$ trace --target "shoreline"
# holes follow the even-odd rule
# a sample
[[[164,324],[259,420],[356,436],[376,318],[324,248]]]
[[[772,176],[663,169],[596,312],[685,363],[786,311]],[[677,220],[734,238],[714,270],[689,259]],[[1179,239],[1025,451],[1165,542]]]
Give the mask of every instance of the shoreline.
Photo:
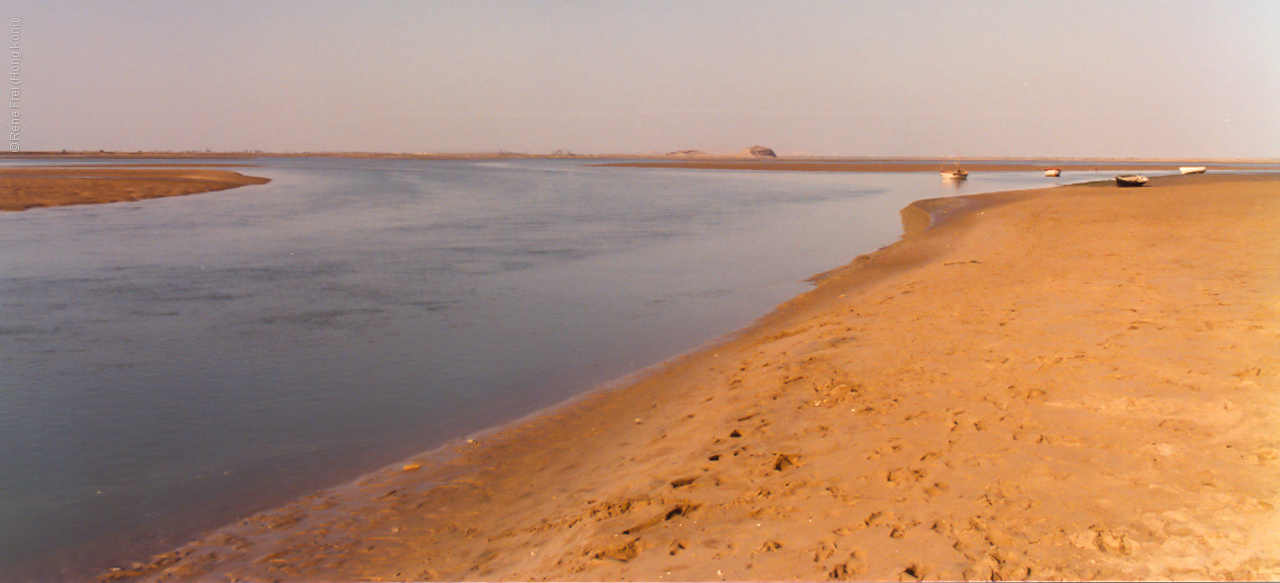
[[[60,167],[43,167],[0,168],[0,210],[17,212],[37,208],[138,201],[143,200],[204,193],[251,185],[267,184],[269,179],[245,175],[237,172],[189,167],[117,166]]]
[[[977,195],[924,231],[917,217],[932,203],[921,200],[902,210],[908,233],[898,242],[817,277],[819,284],[725,341],[676,358],[631,383],[598,392],[236,523],[172,552],[104,576],[111,580],[187,580],[224,572],[247,578],[418,579],[631,579],[1160,578],[1280,577],[1275,508],[1280,479],[1258,473],[1280,457],[1274,441],[1280,310],[1273,302],[1279,253],[1280,181],[1273,177],[1211,175],[1158,177],[1141,190],[1094,184]]]
[[[817,160],[785,159],[717,159],[710,158],[606,163],[595,165],[602,167],[757,171],[836,172],[934,172],[955,168],[955,161],[871,160],[845,160],[839,159]],[[1029,160],[1018,164],[1005,161],[962,161],[960,166],[971,172],[1040,172],[1047,166],[1058,167],[1065,173],[1128,171],[1177,171],[1186,162],[1094,160],[1066,161]],[[1212,164],[1211,171],[1234,170],[1256,170],[1256,167],[1234,163],[1224,162]]]
[[[0,154],[0,160],[113,160],[123,162],[131,160],[183,160],[206,159],[245,160],[261,158],[333,158],[448,161],[548,160],[606,161],[601,166],[689,168],[694,169],[743,169],[894,172],[937,171],[939,165],[950,167],[958,163],[970,170],[987,171],[1038,171],[1050,167],[1061,167],[1064,171],[1145,170],[1177,170],[1180,166],[1203,165],[1210,171],[1280,169],[1280,158],[1124,158],[973,156],[966,157],[778,155],[774,157],[737,154],[613,153],[443,152],[398,153],[394,152],[64,152],[33,151],[16,154]]]

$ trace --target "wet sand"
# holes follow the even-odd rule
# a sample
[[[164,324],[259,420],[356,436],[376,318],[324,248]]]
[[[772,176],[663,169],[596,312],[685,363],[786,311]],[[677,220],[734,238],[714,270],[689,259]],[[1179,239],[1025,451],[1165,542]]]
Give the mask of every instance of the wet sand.
[[[178,167],[75,167],[8,168],[0,169],[0,211],[20,211],[33,208],[135,201],[147,199],[194,194],[234,188],[239,186],[268,183],[268,179],[248,176],[232,171]]]
[[[818,285],[734,338],[673,361],[632,384],[588,396],[537,417],[385,469],[349,484],[227,526],[177,551],[109,573],[105,579],[150,581],[553,580],[1275,579],[1280,576],[1280,394],[1280,182],[1273,177],[1212,175],[1156,177],[1144,188],[1119,189],[1107,183],[919,202],[902,211],[909,232],[902,241],[817,278]]]

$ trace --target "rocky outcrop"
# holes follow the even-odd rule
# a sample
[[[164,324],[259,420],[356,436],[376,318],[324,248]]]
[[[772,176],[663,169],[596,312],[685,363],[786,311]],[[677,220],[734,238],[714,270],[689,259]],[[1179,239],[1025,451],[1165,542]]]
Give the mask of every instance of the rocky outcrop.
[[[775,158],[777,157],[775,153],[772,149],[759,145],[755,145],[742,151],[740,155],[747,157],[760,158]]]

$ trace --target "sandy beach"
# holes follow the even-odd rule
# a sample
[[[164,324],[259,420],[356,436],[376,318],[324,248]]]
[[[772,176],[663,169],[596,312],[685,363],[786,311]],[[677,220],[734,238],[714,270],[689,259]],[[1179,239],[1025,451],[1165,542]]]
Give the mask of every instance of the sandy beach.
[[[246,185],[268,183],[269,179],[247,176],[233,171],[177,167],[96,167],[81,167],[0,168],[0,211],[20,211],[33,208],[135,201],[147,199],[194,194],[228,189]]]
[[[1280,182],[1273,177],[1210,174],[1153,178],[1144,188],[1119,189],[1108,183],[918,202],[902,212],[909,233],[900,242],[816,278],[817,286],[731,339],[671,362],[631,384],[589,395],[560,408],[232,524],[173,552],[105,574],[104,581],[568,580],[1273,579],[1280,577],[1280,429]]]

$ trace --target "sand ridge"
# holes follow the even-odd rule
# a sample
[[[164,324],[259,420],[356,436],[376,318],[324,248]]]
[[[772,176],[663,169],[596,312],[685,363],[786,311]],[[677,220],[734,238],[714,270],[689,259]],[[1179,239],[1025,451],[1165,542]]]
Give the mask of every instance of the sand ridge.
[[[201,168],[120,166],[0,168],[0,211],[20,211],[32,208],[135,201],[156,198],[194,194],[233,188],[240,186],[268,183],[268,179],[244,175],[236,172]]]
[[[107,579],[158,581],[286,580],[593,580],[1240,579],[1280,577],[1280,465],[1280,299],[1280,180],[1242,176],[1159,177],[1140,190],[1098,184],[971,197],[936,226],[822,276],[820,284],[733,339],[673,362],[633,385],[596,395],[453,449],[449,460],[415,459],[218,530],[199,542],[107,575]]]

